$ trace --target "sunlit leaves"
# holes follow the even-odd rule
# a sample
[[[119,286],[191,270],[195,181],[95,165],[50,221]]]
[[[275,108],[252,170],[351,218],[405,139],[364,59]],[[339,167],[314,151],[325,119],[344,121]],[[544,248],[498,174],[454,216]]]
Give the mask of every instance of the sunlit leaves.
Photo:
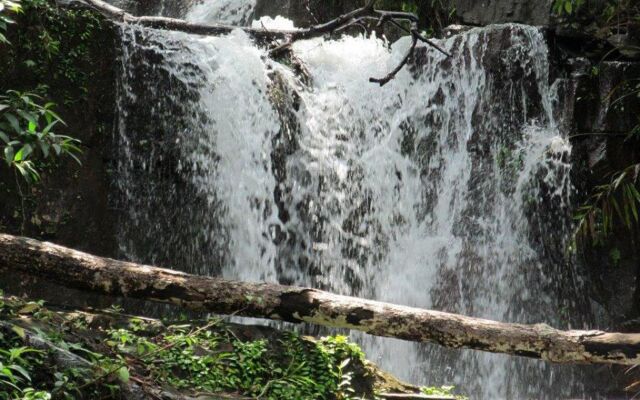
[[[564,14],[571,15],[586,2],[583,0],[555,0],[553,6],[553,10],[555,14],[560,15]]]
[[[7,44],[9,43],[4,34],[6,30],[8,25],[13,23],[13,20],[7,15],[10,13],[15,13],[20,12],[21,8],[20,5],[19,0],[0,0],[0,44]]]
[[[54,156],[68,155],[79,163],[78,155],[81,151],[79,147],[79,141],[68,136],[55,133],[54,129],[60,125],[64,125],[64,121],[53,111],[54,103],[38,104],[42,100],[37,94],[9,91],[4,95],[0,95],[0,146],[3,147],[2,155],[7,166],[14,168],[29,182],[39,181],[42,162]]]

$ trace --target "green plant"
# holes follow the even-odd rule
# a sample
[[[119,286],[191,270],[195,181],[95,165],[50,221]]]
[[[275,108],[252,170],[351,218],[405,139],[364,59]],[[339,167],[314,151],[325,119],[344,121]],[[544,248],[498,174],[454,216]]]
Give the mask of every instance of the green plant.
[[[595,193],[589,199],[586,204],[580,207],[576,216],[577,224],[575,237],[583,239],[589,239],[595,244],[600,244],[612,231],[616,221],[622,222],[626,228],[631,229],[640,222],[640,191],[638,186],[640,174],[640,163],[631,165],[624,169],[613,174],[608,183],[596,187]]]
[[[5,33],[8,25],[15,22],[6,14],[8,13],[17,13],[21,11],[21,6],[18,0],[0,0],[0,44],[10,44],[6,38]]]
[[[468,399],[465,396],[457,395],[454,392],[455,386],[443,386],[441,387],[422,387],[420,391],[424,394],[432,396],[437,396],[450,397],[457,400],[464,400]]]
[[[68,106],[87,101],[88,88],[97,68],[104,68],[99,64],[103,59],[104,44],[112,37],[108,28],[96,12],[82,8],[61,8],[52,0],[21,0],[22,11],[16,19],[17,24],[23,25],[26,29],[15,29],[12,34],[14,45],[2,50],[6,53],[0,59],[0,70],[13,76],[17,81],[26,83],[21,89],[30,89],[39,84],[46,83],[46,89],[42,94],[49,98],[54,94],[61,104]],[[16,87],[4,87],[0,81],[0,89],[12,89]]]
[[[29,363],[25,356],[30,353],[41,354],[41,351],[26,347],[16,347],[18,348],[0,349],[0,390],[5,389],[9,389],[21,391],[18,385],[27,383],[31,383],[31,377],[29,372],[25,368]]]
[[[139,359],[141,364],[147,366],[147,374],[160,385],[203,393],[234,392],[261,399],[326,399],[349,400],[353,394],[352,383],[353,372],[349,369],[352,362],[364,363],[364,355],[358,346],[350,342],[343,336],[326,337],[316,342],[308,341],[293,333],[284,334],[277,342],[277,347],[265,340],[244,341],[239,339],[218,320],[213,320],[199,328],[195,328],[188,324],[171,326],[162,334],[153,338],[145,337],[137,323],[133,325],[133,330],[120,328],[110,331],[107,343],[116,353],[126,357]]]
[[[80,163],[80,160],[75,156],[81,152],[78,146],[79,141],[68,136],[56,134],[53,130],[59,125],[64,125],[63,121],[53,110],[54,103],[38,104],[35,100],[42,101],[41,97],[32,93],[24,93],[10,90],[4,95],[0,95],[0,140],[2,144],[4,160],[9,167],[13,167],[29,182],[39,181],[43,161],[55,156],[68,155]]]
[[[564,13],[571,15],[585,3],[585,0],[555,0],[553,4],[553,10],[557,15],[561,15]]]
[[[4,400],[15,399],[29,399],[38,400],[47,399],[47,392],[37,390],[33,388],[33,380],[34,370],[43,364],[45,357],[45,352],[29,347],[20,344],[24,331],[21,327],[14,326],[6,332],[0,332],[0,399]],[[3,301],[2,308],[6,307]]]

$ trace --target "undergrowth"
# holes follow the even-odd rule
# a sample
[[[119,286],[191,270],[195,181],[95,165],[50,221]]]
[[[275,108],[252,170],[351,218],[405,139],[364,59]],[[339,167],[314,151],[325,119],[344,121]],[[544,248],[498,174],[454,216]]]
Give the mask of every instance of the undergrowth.
[[[270,328],[233,325],[217,319],[195,322],[163,323],[159,321],[122,315],[122,310],[114,309],[95,314],[79,312],[55,312],[45,308],[42,302],[29,302],[0,296],[0,400],[97,399],[127,399],[133,387],[151,398],[161,398],[172,393],[196,396],[234,395],[260,399],[340,400],[376,399],[379,392],[418,389],[390,380],[365,360],[363,351],[344,336],[330,336],[319,339],[308,338],[292,332],[283,332]],[[461,399],[453,394],[453,387],[422,388],[423,393]]]
[[[3,87],[9,82],[0,82],[0,89],[16,89],[37,92],[45,96],[52,94],[62,94],[64,106],[74,107],[87,99],[89,83],[95,73],[90,67],[96,63],[95,58],[102,54],[99,48],[103,43],[104,39],[109,37],[108,28],[97,14],[89,10],[81,8],[60,8],[51,0],[20,0],[21,12],[14,15],[15,26],[6,34],[10,42],[0,47],[0,71],[11,75],[21,87]]]

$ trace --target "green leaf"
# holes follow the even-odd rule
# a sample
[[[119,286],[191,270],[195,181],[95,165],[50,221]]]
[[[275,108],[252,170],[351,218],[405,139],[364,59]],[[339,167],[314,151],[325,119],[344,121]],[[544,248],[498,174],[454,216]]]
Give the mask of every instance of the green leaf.
[[[50,145],[44,141],[40,141],[39,144],[40,147],[45,158],[48,158],[50,153],[49,151],[50,149]]]
[[[640,193],[636,187],[634,186],[636,185],[630,185],[630,188],[632,192],[638,203],[640,203]]]
[[[10,113],[5,113],[7,114],[4,114],[5,119],[8,121],[12,128],[16,133],[20,133],[21,131],[20,125],[18,120],[16,116]]]
[[[41,138],[48,134],[55,125],[61,121],[58,120],[54,120],[48,124],[43,130],[41,134]]]
[[[31,378],[28,373],[25,369],[18,365],[10,365],[9,368],[17,372],[23,376],[27,381],[31,381]]]
[[[41,308],[39,304],[34,302],[30,302],[23,306],[17,313],[20,314],[28,314],[32,313],[37,310]]]
[[[36,66],[38,64],[35,61],[31,60],[26,60],[25,59],[24,64],[27,68],[32,68]]]
[[[28,156],[32,153],[33,149],[31,145],[27,144],[26,144],[15,154],[14,159],[15,162],[18,162],[26,160]]]
[[[36,124],[37,126],[37,120],[36,116],[31,113],[24,110],[19,109],[15,112],[30,123]]]
[[[121,382],[125,383],[129,382],[130,376],[128,369],[129,368],[122,366],[117,372],[118,378],[119,378]]]
[[[35,133],[37,128],[37,124],[35,122],[31,121],[29,121],[28,127],[28,131],[34,133]]]
[[[61,123],[66,126],[66,124],[58,114],[53,111],[49,109],[46,109],[46,113],[45,114],[46,116],[52,118],[52,119],[60,121],[60,123]],[[53,104],[52,102],[51,104]],[[50,118],[46,118],[48,119]]]
[[[573,6],[572,1],[565,1],[564,6],[565,11],[569,14],[572,14],[573,10]]]
[[[12,327],[12,331],[22,339],[24,340],[26,338],[26,334],[24,329],[23,328],[16,325],[13,325]]]
[[[6,161],[9,165],[13,162],[14,156],[14,150],[12,146],[6,146],[4,150],[5,159]]]

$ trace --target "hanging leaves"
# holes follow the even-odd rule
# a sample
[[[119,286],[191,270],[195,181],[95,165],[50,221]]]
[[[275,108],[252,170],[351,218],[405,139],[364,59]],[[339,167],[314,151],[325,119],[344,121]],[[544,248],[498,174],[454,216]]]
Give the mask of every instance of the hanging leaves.
[[[76,162],[80,163],[78,156],[81,152],[79,147],[80,142],[68,136],[56,134],[53,129],[60,125],[65,125],[63,120],[52,110],[54,103],[48,103],[43,106],[39,105],[37,101],[41,100],[40,96],[32,93],[25,93],[14,91],[9,91],[4,95],[0,95],[0,146],[4,147],[2,154],[7,166],[15,168],[29,183],[40,180],[40,171],[43,161],[55,156],[67,155],[73,158]]]
[[[621,171],[614,173],[607,184],[597,186],[595,192],[584,206],[580,207],[576,216],[577,226],[575,233],[575,238],[590,241],[595,245],[600,244],[611,234],[617,223],[622,223],[629,231],[640,224],[640,163],[629,166]]]

